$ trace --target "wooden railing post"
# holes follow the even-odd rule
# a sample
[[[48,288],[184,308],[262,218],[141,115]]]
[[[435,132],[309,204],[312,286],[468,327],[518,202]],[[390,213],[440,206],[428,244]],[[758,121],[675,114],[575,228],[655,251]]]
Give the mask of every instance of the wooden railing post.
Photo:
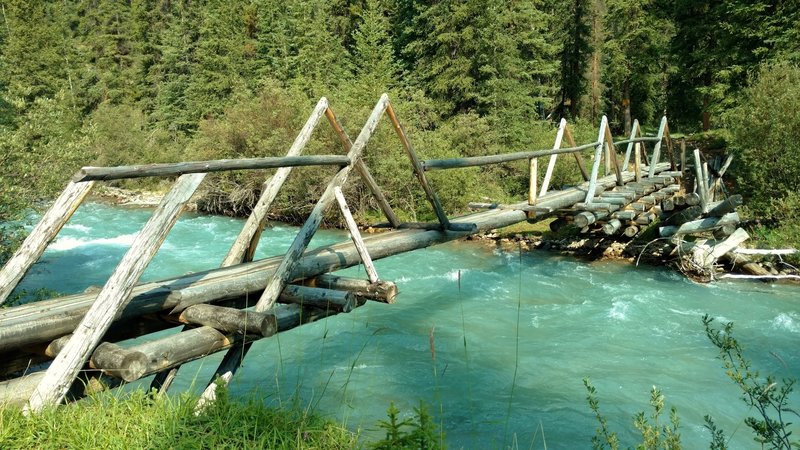
[[[652,158],[650,158],[649,163],[648,177],[652,177],[655,176],[656,165],[659,163],[661,147],[667,124],[667,117],[663,116],[659,127],[659,131],[657,136],[658,140],[655,145]]]
[[[584,203],[589,204],[592,202],[596,189],[602,155],[605,145],[607,122],[607,118],[604,114],[602,117],[597,140],[598,143],[595,149],[594,159],[586,196]]]
[[[14,254],[0,271],[0,306],[6,301],[11,293],[33,264],[39,259],[46,248],[77,209],[93,187],[95,182],[70,182],[54,203],[41,219]]]
[[[554,154],[550,156],[546,172],[543,179],[539,196],[542,196],[546,194],[549,188],[550,181],[554,170],[558,154]],[[560,149],[564,135],[567,125],[566,119],[562,118],[560,122],[554,144],[552,149]],[[531,187],[535,181],[531,178]]]
[[[205,174],[182,175],[142,229],[133,240],[130,248],[124,256],[69,340],[52,363],[31,397],[27,411],[39,413],[45,406],[59,404],[72,384],[80,369],[86,362],[116,317],[129,301],[132,290],[179,216],[184,206],[204,178]]]
[[[535,205],[537,196],[538,165],[538,158],[531,158],[529,161],[529,182],[528,205]]]

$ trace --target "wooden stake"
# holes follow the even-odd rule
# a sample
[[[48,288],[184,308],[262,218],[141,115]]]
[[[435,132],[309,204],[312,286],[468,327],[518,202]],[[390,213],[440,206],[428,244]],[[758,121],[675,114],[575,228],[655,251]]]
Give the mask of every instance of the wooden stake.
[[[182,175],[134,240],[129,249],[97,297],[92,306],[76,329],[73,336],[54,360],[32,396],[27,411],[37,413],[46,406],[60,403],[81,368],[85,363],[115,318],[129,301],[132,290],[180,214],[184,206],[204,178],[205,174]]]
[[[82,183],[70,182],[58,198],[24,241],[19,248],[0,271],[0,306],[6,301],[13,290],[33,264],[39,259],[46,248],[77,209],[93,187],[95,182],[86,182]]]

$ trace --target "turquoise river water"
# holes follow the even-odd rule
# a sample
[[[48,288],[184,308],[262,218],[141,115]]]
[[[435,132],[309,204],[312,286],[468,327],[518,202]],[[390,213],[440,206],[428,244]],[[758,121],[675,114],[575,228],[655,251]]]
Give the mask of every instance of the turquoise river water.
[[[738,281],[699,285],[666,268],[636,267],[626,263],[588,262],[541,252],[506,251],[471,242],[454,242],[376,261],[380,278],[397,282],[401,293],[394,305],[376,303],[257,342],[233,382],[231,391],[238,396],[257,395],[270,405],[298,406],[340,421],[369,440],[383,437],[376,425],[392,401],[407,417],[422,399],[443,429],[449,448],[589,448],[597,425],[586,401],[582,379],[589,376],[597,389],[601,409],[626,446],[634,444],[633,414],[647,410],[651,385],[657,385],[680,416],[684,448],[708,448],[709,435],[703,426],[703,416],[710,413],[731,439],[729,448],[758,448],[743,420],[753,413],[743,403],[736,388],[725,376],[715,350],[705,337],[701,322],[703,313],[735,324],[735,334],[762,373],[795,378],[800,374],[800,356],[795,347],[800,339],[800,288]],[[88,203],[78,211],[20,286],[28,290],[46,287],[64,293],[80,292],[90,285],[102,285],[150,213],[147,209],[128,209]],[[243,222],[232,218],[183,215],[143,278],[153,280],[218,266]],[[172,390],[201,389],[222,356],[218,354],[185,366]],[[257,257],[282,253],[290,243],[296,229],[278,224],[265,232]],[[347,239],[343,232],[321,230],[311,247]],[[351,268],[343,273],[365,278],[361,268]]]

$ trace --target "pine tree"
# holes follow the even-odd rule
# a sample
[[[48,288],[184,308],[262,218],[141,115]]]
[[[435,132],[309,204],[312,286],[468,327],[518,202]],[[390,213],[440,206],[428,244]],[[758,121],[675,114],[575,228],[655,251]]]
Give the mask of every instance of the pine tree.
[[[362,21],[353,34],[354,47],[353,52],[353,60],[354,72],[356,79],[354,83],[357,91],[368,91],[366,98],[376,98],[383,92],[398,84],[399,64],[395,61],[389,33],[390,27],[386,9],[381,0],[367,0],[362,15]]]
[[[592,29],[589,22],[592,12],[590,0],[573,0],[569,2],[555,2],[557,8],[554,14],[565,19],[558,22],[558,29],[557,40],[561,42],[559,54],[560,70],[559,103],[555,111],[555,117],[577,117],[581,110],[581,100],[586,92],[587,84],[586,75],[589,57],[593,50],[590,41],[592,34]]]

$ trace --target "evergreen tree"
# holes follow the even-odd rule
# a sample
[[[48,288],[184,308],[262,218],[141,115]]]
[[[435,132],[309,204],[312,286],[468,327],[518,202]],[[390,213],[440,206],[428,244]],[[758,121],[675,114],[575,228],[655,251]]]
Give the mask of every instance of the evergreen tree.
[[[354,84],[357,91],[369,91],[367,98],[375,98],[398,83],[399,67],[394,58],[389,32],[390,26],[385,6],[381,0],[367,0],[362,15],[362,21],[353,34],[354,47],[353,52],[353,63],[356,80]]]
[[[632,115],[642,121],[649,121],[663,111],[665,104],[665,83],[669,57],[668,48],[669,39],[672,33],[671,24],[657,15],[657,4],[652,0],[608,0],[605,21],[606,36],[604,44],[603,77],[606,88],[606,100],[611,123],[626,134],[630,134]]]
[[[590,55],[593,51],[590,41],[592,34],[592,29],[589,22],[592,13],[591,2],[587,0],[573,0],[569,2],[555,2],[557,8],[554,15],[565,19],[558,22],[558,31],[557,40],[561,42],[559,54],[560,70],[559,103],[555,111],[555,117],[577,117],[581,110],[580,102],[586,91],[587,81],[585,76]]]

